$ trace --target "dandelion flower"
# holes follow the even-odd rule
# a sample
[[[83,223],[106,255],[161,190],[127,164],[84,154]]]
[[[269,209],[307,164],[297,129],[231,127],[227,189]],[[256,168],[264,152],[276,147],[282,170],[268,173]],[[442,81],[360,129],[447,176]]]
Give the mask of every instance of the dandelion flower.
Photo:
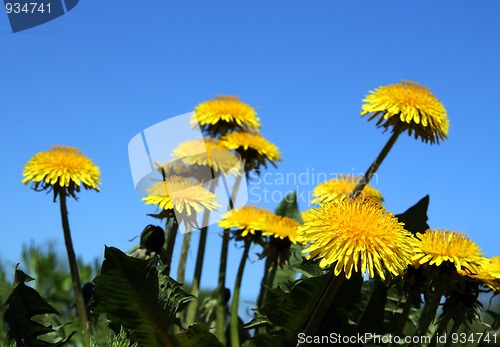
[[[232,153],[215,139],[199,139],[197,140],[192,140],[181,143],[173,152],[174,158],[180,160],[187,165],[194,166],[210,167],[215,173],[226,173],[228,172],[234,175],[239,175],[240,171],[239,159],[236,155]]]
[[[32,157],[25,166],[23,173],[23,185],[32,182],[34,190],[49,190],[54,189],[55,194],[54,199],[61,191],[70,196],[76,198],[75,192],[79,192],[81,185],[86,189],[93,189],[99,192],[100,176],[100,172],[99,167],[93,164],[91,160],[84,155],[76,148],[64,146],[53,146],[50,150],[39,153]]]
[[[448,262],[453,264],[458,272],[463,271],[468,274],[476,274],[480,268],[484,258],[481,254],[480,248],[464,234],[458,231],[442,230],[437,229],[433,230],[428,230],[423,234],[419,235],[419,239],[415,245],[415,253],[412,259],[420,264],[428,264],[432,266],[439,266],[444,263]]]
[[[481,267],[477,275],[472,276],[480,280],[488,286],[495,291],[500,292],[500,256],[496,256],[491,258],[486,258]]]
[[[195,108],[195,112],[190,122],[194,125],[198,123],[201,129],[213,136],[224,135],[230,131],[237,130],[241,130],[258,131],[261,125],[254,109],[245,103],[241,102],[237,96],[217,96],[215,100],[206,101],[200,104]]]
[[[276,166],[274,162],[277,161],[281,161],[281,156],[278,147],[268,141],[261,135],[248,132],[233,132],[221,138],[221,144],[229,150],[236,150],[245,161],[245,171],[248,172],[254,169],[258,170],[261,164],[266,168],[268,160],[272,165]]]
[[[332,179],[322,183],[315,187],[312,195],[316,198],[312,200],[313,205],[323,202],[327,202],[341,200],[347,198],[352,192],[361,178],[359,177],[348,175],[339,175],[337,179]],[[384,199],[379,191],[371,186],[367,185],[362,192],[364,197],[381,203]]]
[[[336,262],[334,270],[336,276],[344,271],[346,278],[350,278],[353,271],[364,274],[367,270],[371,278],[376,272],[384,279],[384,268],[394,275],[402,275],[410,263],[413,249],[413,239],[410,233],[405,230],[392,213],[386,212],[384,207],[373,200],[358,198],[349,198],[345,200],[321,203],[319,208],[313,208],[305,213],[304,224],[298,228],[298,241],[303,244],[308,244],[302,253],[308,253],[307,258],[321,258],[320,266],[325,267]]]
[[[420,137],[424,142],[439,143],[439,140],[443,140],[447,138],[449,123],[446,110],[439,100],[431,93],[430,89],[415,82],[403,81],[400,83],[386,86],[382,86],[370,92],[363,101],[366,103],[362,106],[361,116],[369,115],[369,121],[380,116],[376,124],[387,129],[390,126],[397,128],[401,127],[401,131],[408,131],[409,135],[414,134],[415,138]]]
[[[296,239],[297,229],[300,223],[293,219],[288,217],[284,217],[271,214],[262,222],[263,226],[263,236],[270,236],[275,238],[284,239],[288,238],[291,242],[296,243]]]
[[[239,231],[241,236],[244,237],[249,234],[256,235],[262,231],[263,227],[263,222],[272,213],[267,210],[253,206],[245,206],[237,210],[231,210],[224,214],[222,220],[218,222],[219,226],[225,229],[235,229]]]
[[[172,176],[163,181],[157,182],[148,189],[148,196],[142,199],[147,204],[155,204],[161,209],[174,211],[178,213],[186,213],[189,217],[193,211],[199,212],[204,208],[210,211],[215,210],[221,206],[218,204],[216,195],[204,188],[201,183],[193,179],[176,176]]]

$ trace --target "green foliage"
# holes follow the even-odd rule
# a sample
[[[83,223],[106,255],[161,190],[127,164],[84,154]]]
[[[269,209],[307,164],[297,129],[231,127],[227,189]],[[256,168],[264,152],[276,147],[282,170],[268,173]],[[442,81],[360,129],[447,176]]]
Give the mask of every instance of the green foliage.
[[[105,346],[108,347],[138,347],[140,346],[136,343],[132,343],[125,330],[121,326],[119,334],[116,335],[111,338],[109,336],[107,337]],[[93,338],[91,342],[91,347],[99,347],[99,346],[95,341]]]
[[[279,204],[275,210],[275,214],[281,216],[285,216],[296,220],[302,224],[303,222],[302,216],[299,209],[297,200],[297,196],[296,192],[292,192],[285,197]]]
[[[427,223],[428,218],[427,216],[427,212],[430,199],[428,194],[420,200],[414,205],[408,209],[404,213],[394,216],[401,222],[405,224],[405,229],[415,234],[420,233],[424,233],[430,227]]]
[[[22,346],[27,345],[34,347],[55,346],[61,346],[71,339],[72,334],[65,339],[54,342],[57,337],[47,334],[57,333],[59,329],[55,329],[51,326],[46,326],[39,322],[32,320],[37,316],[48,314],[59,314],[56,310],[42,298],[38,292],[24,283],[34,280],[16,267],[14,288],[6,302],[7,308],[4,314],[4,321],[9,325],[8,335],[10,340],[15,340],[17,344]],[[43,336],[44,340],[38,339]]]
[[[273,290],[274,297],[268,304],[263,307],[256,310],[256,317],[244,327],[249,329],[256,328],[262,326],[267,326],[272,329],[272,333],[282,334],[284,339],[288,341],[294,341],[311,313],[318,297],[325,283],[326,276],[324,276],[298,280],[286,291],[280,288]]]
[[[216,346],[217,339],[208,330],[198,326],[193,326],[184,333],[173,335],[172,328],[175,321],[176,313],[183,309],[187,303],[192,297],[185,293],[179,284],[164,274],[163,269],[157,266],[154,260],[143,260],[128,256],[116,248],[106,247],[105,252],[105,259],[102,265],[101,274],[94,279],[96,285],[94,293],[95,308],[97,312],[105,313],[111,322],[122,326],[131,332],[131,336],[143,347],[152,346],[202,346],[200,338],[214,344],[209,344],[205,346]]]

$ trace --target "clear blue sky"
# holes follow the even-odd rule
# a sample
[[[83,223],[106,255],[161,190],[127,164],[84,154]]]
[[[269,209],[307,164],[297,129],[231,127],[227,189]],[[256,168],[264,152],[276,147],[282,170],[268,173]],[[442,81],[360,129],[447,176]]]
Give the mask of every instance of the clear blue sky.
[[[50,195],[35,192],[21,184],[23,167],[32,155],[55,144],[78,147],[102,169],[102,192],[84,191],[77,202],[69,202],[70,220],[77,253],[87,259],[102,257],[104,244],[127,250],[133,246],[128,240],[156,221],[145,215],[155,210],[144,205],[133,186],[127,155],[128,141],[139,131],[158,122],[192,110],[194,106],[219,94],[236,95],[257,109],[265,136],[280,147],[284,160],[273,173],[308,175],[315,173],[363,173],[390,136],[360,117],[361,101],[370,89],[405,79],[428,85],[446,107],[450,118],[449,139],[436,147],[402,135],[379,171],[375,187],[382,191],[387,209],[399,213],[430,193],[429,226],[464,231],[481,246],[486,256],[500,254],[500,190],[498,186],[500,131],[498,104],[500,93],[500,1],[454,1],[384,2],[288,1],[150,1],[144,2],[82,1],[69,13],[49,23],[21,33],[12,34],[5,14],[0,13],[0,63],[1,67],[0,114],[2,122],[0,179],[3,199],[0,218],[0,260],[12,267],[20,258],[21,244],[56,239],[64,252],[58,205],[53,203]],[[203,286],[215,286],[220,243],[216,230],[210,234]],[[262,270],[262,263],[253,263],[243,284],[243,297],[253,299]],[[296,187],[290,182],[267,187],[258,186],[251,191],[251,202],[263,201],[265,187],[277,198]],[[231,245],[230,272],[234,275],[241,251]],[[307,198],[315,183],[298,185],[299,194]],[[197,251],[193,247],[188,265],[193,265]],[[300,201],[302,209],[308,208],[306,198]],[[260,205],[275,208],[271,201]]]

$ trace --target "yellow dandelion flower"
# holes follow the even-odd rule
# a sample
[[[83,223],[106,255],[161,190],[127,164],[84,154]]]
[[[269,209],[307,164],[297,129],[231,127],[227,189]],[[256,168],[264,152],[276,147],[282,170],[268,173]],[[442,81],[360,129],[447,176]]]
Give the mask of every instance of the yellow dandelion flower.
[[[223,146],[218,140],[208,138],[204,140],[202,139],[187,141],[180,144],[173,152],[174,158],[180,160],[184,163],[190,166],[208,166],[214,170],[214,173],[230,173],[236,176],[240,174],[240,167],[238,157]]]
[[[58,193],[63,191],[70,196],[76,198],[75,192],[78,192],[82,183],[85,189],[93,189],[99,192],[100,176],[100,171],[98,167],[78,149],[72,147],[62,146],[53,146],[50,150],[38,153],[30,159],[24,168],[22,181],[24,185],[31,181],[35,190],[55,189],[55,199]]]
[[[237,130],[242,130],[257,131],[261,126],[260,121],[256,114],[255,110],[247,104],[240,101],[238,97],[234,96],[217,96],[215,100],[206,101],[198,105],[195,109],[191,122],[194,126],[197,122],[203,131],[207,132],[213,136],[224,135],[230,131]]]
[[[419,137],[425,142],[439,143],[439,140],[443,140],[447,138],[449,123],[446,110],[439,100],[432,94],[429,88],[414,82],[404,81],[400,83],[386,86],[382,86],[370,92],[363,101],[365,102],[362,107],[361,115],[364,116],[370,113],[369,121],[380,115],[377,125],[387,129],[389,126],[396,127],[401,127],[401,131],[408,131],[410,136],[414,132],[415,139]]]
[[[263,236],[271,236],[277,238],[283,239],[288,238],[291,242],[296,243],[297,229],[300,223],[293,219],[288,217],[284,217],[271,214],[265,218],[262,222],[263,228],[262,226]]]
[[[175,211],[179,213],[186,213],[189,217],[193,211],[199,212],[204,208],[210,211],[215,210],[220,207],[217,202],[217,198],[215,194],[206,189],[197,181],[193,179],[176,176],[172,176],[163,181],[157,182],[148,189],[148,196],[142,199],[147,204],[158,205],[159,209]]]
[[[237,210],[233,210],[229,211],[223,215],[223,219],[217,223],[219,226],[225,229],[233,229],[237,230],[241,232],[241,236],[244,237],[250,234],[256,235],[258,232],[262,231],[263,225],[263,221],[272,213],[267,210],[258,207],[252,206],[245,206]]]
[[[384,268],[394,275],[402,275],[410,263],[413,249],[413,238],[410,233],[405,230],[392,213],[386,212],[384,207],[375,201],[368,199],[356,198],[358,199],[349,198],[344,200],[322,203],[319,208],[313,208],[305,213],[303,225],[298,227],[298,242],[308,244],[302,253],[308,253],[307,258],[321,258],[320,266],[325,267],[336,262],[334,273],[338,276],[342,270],[349,279],[353,271],[363,274],[367,271],[372,278],[376,272],[384,279]]]
[[[463,271],[468,274],[476,274],[478,271],[484,259],[479,248],[476,243],[470,240],[464,233],[456,231],[450,232],[450,230],[441,230],[437,229],[433,230],[428,229],[425,233],[420,235],[415,245],[414,255],[412,260],[421,264],[427,264],[435,266],[439,266],[445,262],[453,263],[458,271]]]
[[[339,175],[337,179],[332,179],[322,183],[315,187],[312,195],[316,198],[311,201],[314,205],[322,202],[326,202],[340,200],[347,198],[352,192],[357,185],[361,177],[349,175]],[[362,192],[363,197],[382,203],[384,200],[379,190],[367,185]]]
[[[259,169],[260,165],[267,167],[267,160],[273,165],[276,166],[274,162],[282,160],[278,147],[267,140],[261,135],[248,132],[233,132],[222,137],[220,141],[221,144],[228,149],[237,151],[245,161],[245,171],[248,172],[254,169]]]
[[[474,277],[480,280],[488,286],[495,291],[500,292],[500,256],[496,256],[491,258],[486,258],[483,263],[478,274],[473,276]]]

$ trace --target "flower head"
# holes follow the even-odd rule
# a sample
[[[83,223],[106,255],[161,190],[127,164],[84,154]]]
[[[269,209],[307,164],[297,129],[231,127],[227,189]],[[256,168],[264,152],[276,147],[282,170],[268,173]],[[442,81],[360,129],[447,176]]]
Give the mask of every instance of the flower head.
[[[319,208],[314,208],[306,212],[304,218],[304,224],[298,228],[298,241],[304,244],[309,244],[302,252],[309,253],[307,258],[321,258],[320,266],[325,267],[336,262],[334,272],[337,276],[341,271],[345,272],[346,278],[350,278],[353,271],[364,274],[367,270],[371,278],[376,271],[384,280],[384,268],[394,275],[401,275],[410,263],[413,249],[413,239],[410,233],[405,230],[392,213],[386,212],[384,207],[373,200],[358,198],[349,198],[345,200],[321,203]]]
[[[26,184],[31,181],[35,190],[50,190],[54,189],[54,200],[58,194],[63,193],[75,198],[75,193],[80,191],[81,184],[86,189],[93,189],[99,192],[100,176],[100,168],[93,164],[91,160],[84,155],[76,148],[64,146],[53,146],[50,150],[38,153],[29,160],[24,169],[22,183]]]
[[[174,158],[179,159],[185,164],[191,166],[209,167],[216,173],[222,173],[224,174],[228,172],[234,175],[240,175],[240,166],[238,157],[222,145],[218,140],[208,138],[206,139],[192,140],[181,143],[173,152]]]
[[[267,210],[253,206],[245,206],[239,209],[229,211],[223,215],[223,219],[217,223],[219,226],[225,229],[234,229],[238,231],[241,237],[244,237],[250,234],[259,236],[264,226],[263,222],[264,222],[271,212]]]
[[[496,292],[500,292],[500,256],[496,256],[494,257],[485,259],[478,273],[472,277],[474,277],[480,280]]]
[[[432,266],[440,266],[444,263],[448,262],[454,265],[457,271],[463,271],[468,274],[476,274],[480,268],[484,258],[481,254],[480,248],[463,233],[455,231],[434,229],[436,230],[427,230],[424,234],[420,234],[415,246],[415,253],[412,259],[420,264],[428,264]]]
[[[352,192],[361,178],[359,177],[348,175],[339,175],[338,178],[329,180],[316,186],[312,194],[316,198],[312,200],[312,203],[317,204],[317,203],[341,200],[347,198]],[[361,194],[365,197],[381,203],[384,199],[379,191],[367,184]]]
[[[263,236],[270,236],[274,238],[284,239],[288,238],[291,242],[296,243],[297,229],[300,224],[299,222],[292,218],[279,216],[274,214],[270,214],[262,221],[263,227]]]
[[[275,166],[275,161],[281,161],[281,156],[278,147],[266,140],[262,135],[248,132],[233,132],[221,138],[221,144],[228,149],[232,150],[236,150],[245,161],[245,171],[248,172],[255,169],[258,170],[262,164],[266,168],[268,162]]]
[[[366,96],[361,114],[363,116],[370,114],[369,121],[380,115],[377,125],[387,129],[390,126],[398,128],[401,127],[401,131],[408,131],[409,135],[414,134],[415,138],[420,137],[424,142],[439,143],[439,141],[447,138],[449,123],[446,110],[439,100],[435,97],[427,87],[414,82],[402,81],[402,83],[379,87]]]
[[[200,212],[202,208],[212,211],[220,207],[217,202],[217,198],[215,194],[204,188],[201,183],[193,179],[177,176],[171,176],[162,181],[156,183],[148,189],[148,196],[142,199],[147,204],[156,204],[160,209],[173,211],[177,213],[191,215],[193,211]]]
[[[241,102],[238,97],[232,96],[219,96],[214,100],[207,101],[200,104],[195,108],[195,112],[191,120],[192,125],[198,123],[202,130],[214,137],[224,135],[230,131],[237,130],[241,130],[258,131],[261,125],[254,109],[245,103]]]

